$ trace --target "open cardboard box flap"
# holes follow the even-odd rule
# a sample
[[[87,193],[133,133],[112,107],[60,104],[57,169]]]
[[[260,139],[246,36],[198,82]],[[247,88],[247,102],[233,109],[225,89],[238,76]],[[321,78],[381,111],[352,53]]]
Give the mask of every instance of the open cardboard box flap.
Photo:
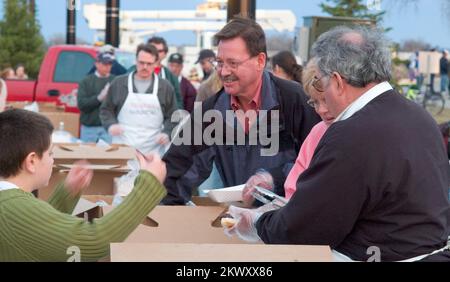
[[[327,246],[293,245],[265,245],[243,244],[182,244],[150,243],[146,244],[138,243],[111,243],[111,261],[114,262],[269,262],[327,262],[332,261],[331,249]]]
[[[226,236],[221,225],[220,220],[227,208],[219,206],[156,206],[142,223],[130,235],[125,242],[136,243],[210,243],[239,244],[246,243],[235,236],[231,237]],[[106,214],[113,209],[110,205],[103,208],[103,213]]]
[[[129,146],[119,145],[114,145],[106,147],[97,146],[94,144],[56,144],[53,149],[53,153],[55,164],[72,164],[78,160],[88,160],[91,164],[102,165],[113,165],[126,166],[127,161],[135,158],[135,150]]]
[[[103,215],[103,211],[99,204],[90,201],[83,198],[80,198],[72,213],[72,215],[79,217],[84,218],[89,221],[91,221],[95,218],[99,218]]]

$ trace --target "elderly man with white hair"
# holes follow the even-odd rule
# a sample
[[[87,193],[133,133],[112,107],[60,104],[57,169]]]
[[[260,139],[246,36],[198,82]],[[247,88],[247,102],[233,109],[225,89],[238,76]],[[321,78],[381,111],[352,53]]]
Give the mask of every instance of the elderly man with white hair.
[[[254,210],[231,207],[230,212],[238,222],[227,232],[249,240],[261,240],[268,244],[331,245],[336,260],[381,261],[423,260],[434,261],[450,261],[448,244],[450,207],[448,196],[448,161],[438,126],[431,116],[419,106],[395,92],[388,82],[391,78],[391,65],[389,48],[382,32],[361,28],[337,27],[321,35],[312,47],[312,56],[316,57],[319,73],[313,83],[313,87],[324,94],[325,103],[330,113],[337,117],[322,137],[315,151],[309,167],[299,176],[296,192],[284,207],[263,213],[261,208]]]

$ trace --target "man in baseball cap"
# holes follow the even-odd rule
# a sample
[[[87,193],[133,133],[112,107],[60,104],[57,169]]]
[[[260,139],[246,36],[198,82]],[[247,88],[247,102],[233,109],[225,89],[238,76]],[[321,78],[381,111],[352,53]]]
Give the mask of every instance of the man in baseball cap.
[[[200,63],[200,65],[203,71],[204,75],[202,81],[205,81],[210,75],[214,70],[214,67],[212,62],[214,61],[216,57],[214,52],[212,50],[208,49],[204,49],[200,51],[199,56],[196,62],[196,63]]]
[[[97,56],[97,62],[108,65],[112,65],[115,59],[115,57],[112,53],[108,52],[103,52],[105,53],[99,53]]]
[[[179,53],[174,53],[169,56],[168,63],[168,68],[176,78],[177,77],[180,87],[181,94],[183,101],[184,109],[188,111],[188,112],[192,112],[194,104],[196,97],[196,90],[192,84],[189,80],[182,76],[183,62],[183,56]]]
[[[113,64],[115,63],[115,58],[113,54],[109,52],[99,52],[96,59],[94,73],[90,74],[81,81],[79,85],[77,97],[78,107],[80,111],[80,124],[81,122],[80,138],[83,142],[90,143],[96,143],[101,139],[109,143],[112,141],[111,137],[102,125],[99,115],[99,109],[101,104],[105,99],[108,94],[110,84],[115,77],[112,73]]]

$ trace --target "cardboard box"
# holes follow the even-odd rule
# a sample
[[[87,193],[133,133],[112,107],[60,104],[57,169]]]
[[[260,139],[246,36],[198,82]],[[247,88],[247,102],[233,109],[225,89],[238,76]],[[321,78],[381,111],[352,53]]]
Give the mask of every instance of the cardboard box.
[[[241,244],[246,243],[235,236],[231,237],[225,235],[220,222],[222,215],[226,212],[226,208],[219,206],[156,206],[140,225],[133,231],[125,241],[129,243],[198,243],[229,244]],[[106,214],[114,208],[109,206],[103,208],[103,213]]]
[[[126,166],[128,161],[135,158],[135,150],[129,146],[123,145],[114,145],[106,147],[100,147],[93,144],[66,144],[63,143],[59,144],[55,144],[53,148],[53,157],[55,161],[55,164],[61,164],[65,165],[72,164],[76,161],[81,160],[88,160],[91,164],[100,165],[105,165]]]
[[[89,187],[84,190],[84,194],[91,195],[113,195],[114,191],[114,178],[119,177],[125,174],[129,171],[127,164],[128,160],[133,159],[135,152],[133,148],[122,145],[117,145],[106,147],[99,147],[94,144],[55,144],[53,148],[53,155],[55,163],[50,181],[48,186],[39,190],[38,194],[40,199],[47,200],[58,183],[64,181],[67,174],[75,161],[82,160],[86,160],[91,164],[90,168],[94,170],[94,176]]]
[[[65,111],[65,107],[61,105],[56,105],[56,103],[48,102],[37,102],[37,107],[38,105],[39,112],[63,112]],[[6,107],[9,108],[19,109],[23,109],[27,106],[31,105],[34,102],[28,101],[13,101],[7,103]]]
[[[72,215],[82,218],[83,218],[87,221],[92,222],[93,219],[102,217],[103,215],[103,211],[100,205],[98,204],[82,198],[81,197],[79,201],[73,210]]]
[[[97,166],[94,165],[90,167],[94,170],[94,175],[90,185],[84,190],[83,194],[90,195],[113,195],[113,188],[114,190],[113,180],[115,177],[119,177],[128,172],[127,169],[114,166],[99,165]],[[38,198],[43,200],[47,200],[53,192],[57,184],[58,184],[64,181],[66,177],[69,170],[70,165],[56,165],[53,169],[52,175],[49,182],[48,186],[38,190]]]
[[[178,244],[156,243],[143,244],[133,243],[111,243],[111,262],[313,262],[332,262],[331,249],[327,246],[291,245],[261,245],[239,244]]]
[[[220,206],[224,204],[218,203],[214,201],[210,198],[209,197],[193,196],[191,199],[191,200],[195,205],[200,206]]]
[[[82,198],[93,203],[97,203],[102,202],[106,203],[108,205],[112,205],[112,204],[114,197],[115,196],[109,195],[82,195],[81,199]]]
[[[80,123],[80,115],[79,113],[57,112],[41,112],[39,113],[47,117],[51,122],[55,129],[57,131],[60,127],[60,123],[63,122],[64,124],[64,130],[70,132],[73,136],[77,138],[79,137]]]

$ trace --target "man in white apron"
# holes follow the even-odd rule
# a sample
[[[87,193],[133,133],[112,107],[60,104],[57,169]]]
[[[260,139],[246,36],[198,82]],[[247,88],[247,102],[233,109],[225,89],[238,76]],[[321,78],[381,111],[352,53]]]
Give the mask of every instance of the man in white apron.
[[[158,78],[154,73],[154,68],[158,58],[158,52],[156,48],[148,44],[138,46],[137,54],[136,71],[124,76],[120,76],[111,84],[110,92],[101,107],[100,114],[103,126],[105,126],[113,137],[113,143],[120,144],[126,144],[135,148],[144,153],[156,152],[162,155],[169,144],[171,131],[175,125],[171,123],[171,116],[177,108],[173,88],[167,81]]]

